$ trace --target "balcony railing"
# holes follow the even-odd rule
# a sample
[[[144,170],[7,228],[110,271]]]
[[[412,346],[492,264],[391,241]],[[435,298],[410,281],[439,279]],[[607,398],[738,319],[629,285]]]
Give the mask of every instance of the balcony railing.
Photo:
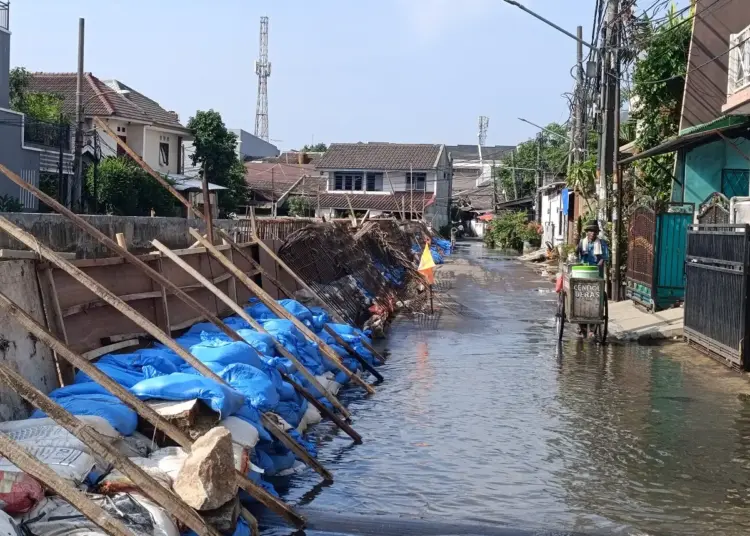
[[[7,30],[9,30],[9,2],[0,1],[0,28]]]
[[[750,25],[739,33],[730,35],[729,67],[727,95],[730,96],[742,89],[750,85]]]
[[[52,123],[31,119],[27,116],[24,122],[24,142],[66,151],[70,150],[71,127],[67,124],[62,124]]]

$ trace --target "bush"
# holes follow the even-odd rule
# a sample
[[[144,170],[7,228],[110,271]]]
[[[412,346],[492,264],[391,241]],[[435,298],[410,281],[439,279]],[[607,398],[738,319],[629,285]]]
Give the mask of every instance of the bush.
[[[508,212],[492,220],[484,235],[485,244],[489,247],[497,247],[505,249],[512,249],[518,251],[522,251],[524,242],[528,242],[533,246],[538,247],[541,243],[542,228],[537,222],[528,222],[528,217],[526,212]]]
[[[86,185],[89,193],[93,196],[95,191],[100,210],[110,214],[129,216],[149,216],[152,208],[158,216],[174,216],[177,212],[176,201],[169,192],[152,177],[127,157],[107,157],[98,164],[95,188],[95,173],[94,166],[89,166],[86,176]]]

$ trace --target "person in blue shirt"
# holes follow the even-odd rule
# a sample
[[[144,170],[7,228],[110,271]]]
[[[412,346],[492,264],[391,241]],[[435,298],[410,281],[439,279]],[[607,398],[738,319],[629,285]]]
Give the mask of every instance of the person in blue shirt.
[[[604,277],[604,269],[606,264],[609,260],[609,247],[606,241],[598,237],[600,229],[596,220],[590,220],[584,228],[586,235],[578,244],[576,252],[582,263],[599,267],[599,273],[600,277]]]

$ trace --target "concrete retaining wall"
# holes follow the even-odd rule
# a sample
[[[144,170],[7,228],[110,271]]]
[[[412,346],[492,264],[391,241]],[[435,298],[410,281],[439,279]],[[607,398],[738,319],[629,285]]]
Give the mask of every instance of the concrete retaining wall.
[[[108,216],[101,215],[81,216],[109,237],[114,239],[117,233],[124,233],[127,239],[129,249],[137,253],[153,250],[150,241],[156,238],[172,249],[179,249],[187,247],[194,242],[187,232],[191,226],[204,230],[205,227],[200,220],[180,218]],[[2,216],[33,235],[45,245],[56,251],[65,252],[75,252],[78,258],[90,258],[114,256],[108,250],[65,218],[57,214],[2,213]],[[28,249],[4,233],[0,232],[0,249]],[[220,220],[219,224],[223,229],[232,230],[238,225],[235,220]]]

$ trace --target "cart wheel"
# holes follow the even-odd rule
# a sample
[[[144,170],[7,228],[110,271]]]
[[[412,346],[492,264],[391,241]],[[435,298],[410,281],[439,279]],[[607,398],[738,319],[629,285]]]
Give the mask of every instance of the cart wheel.
[[[561,341],[563,337],[565,320],[565,299],[564,292],[560,291],[558,295],[558,301],[556,317],[556,332],[558,337],[558,341]]]
[[[606,343],[608,332],[608,298],[605,292],[604,300],[603,323],[597,325],[595,333],[597,343],[603,345]]]

